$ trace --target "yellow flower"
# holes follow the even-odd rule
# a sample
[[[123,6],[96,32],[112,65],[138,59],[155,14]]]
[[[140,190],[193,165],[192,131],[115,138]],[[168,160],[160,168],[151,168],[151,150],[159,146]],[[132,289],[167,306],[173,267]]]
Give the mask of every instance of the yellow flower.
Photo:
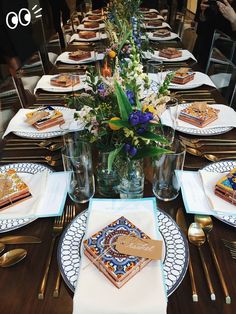
[[[155,113],[156,111],[153,105],[145,105],[147,104],[143,105],[142,111],[144,112],[148,111],[152,113]]]
[[[112,59],[116,57],[116,52],[112,50],[110,50],[108,54],[111,59],[112,57]]]
[[[119,130],[121,127],[111,123],[108,124],[110,128],[111,129],[114,131]],[[118,117],[114,117],[109,120],[115,120],[113,121],[118,120],[122,120]]]

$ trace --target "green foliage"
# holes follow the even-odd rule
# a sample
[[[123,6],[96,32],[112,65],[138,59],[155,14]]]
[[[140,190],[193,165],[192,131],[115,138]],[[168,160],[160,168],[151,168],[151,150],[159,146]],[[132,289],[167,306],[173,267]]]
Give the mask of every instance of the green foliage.
[[[128,98],[123,90],[120,85],[116,82],[115,83],[115,94],[117,98],[120,114],[121,119],[124,120],[128,120],[129,115],[133,110],[133,109],[130,103]]]

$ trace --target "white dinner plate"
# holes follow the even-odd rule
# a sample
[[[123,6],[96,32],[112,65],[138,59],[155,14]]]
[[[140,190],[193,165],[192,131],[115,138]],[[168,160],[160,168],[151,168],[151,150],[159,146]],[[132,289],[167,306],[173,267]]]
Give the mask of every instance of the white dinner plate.
[[[200,128],[194,127],[187,123],[183,122],[187,126],[180,126],[177,124],[175,128],[178,131],[183,133],[188,134],[199,136],[208,136],[222,134],[227,132],[233,129],[234,128],[229,126],[221,127],[213,127],[215,126],[210,127],[210,124],[208,127],[204,128]],[[169,109],[162,114],[161,119],[162,123],[166,125],[171,125],[169,124],[174,122],[170,120],[168,111]],[[178,108],[178,112],[179,112],[189,106],[189,104],[179,104]],[[224,117],[222,114],[222,118]],[[214,122],[217,123],[217,122],[218,121]]]
[[[152,35],[154,34],[150,33],[147,33],[149,40],[156,41],[166,41],[173,40],[179,38],[178,34],[171,32],[170,31],[170,35],[166,37],[156,37]]]
[[[50,131],[50,127],[48,130],[48,131],[41,132],[37,130],[33,127],[31,127],[32,129],[25,131],[13,131],[14,134],[18,136],[23,138],[27,138],[31,139],[32,138],[43,139],[54,138],[52,137],[62,136],[64,133],[65,132],[61,129],[57,131]],[[68,114],[70,114],[71,109],[69,108],[57,106],[51,106],[54,107],[63,113],[64,116],[66,112]],[[67,120],[66,118],[65,123]]]
[[[67,87],[55,86],[51,85],[50,80],[54,77],[58,76],[58,74],[56,75],[43,75],[38,82],[34,90],[34,94],[36,94],[37,90],[40,89],[48,92],[57,93],[63,93],[77,91],[85,88],[86,86],[85,81],[86,77],[84,76],[79,76],[80,82],[72,87],[72,86]]]
[[[0,167],[0,173],[2,173],[10,169],[15,169],[18,173],[22,173],[35,174],[41,172],[47,171],[47,172],[52,174],[53,170],[46,166],[40,164],[32,163],[17,163],[15,164],[11,164],[5,165]],[[26,218],[6,219],[1,219],[1,212],[0,214],[0,233],[7,232],[17,229],[29,224],[34,221],[37,219],[35,218]]]
[[[162,25],[158,26],[151,26],[143,24],[141,24],[141,28],[142,26],[143,28],[148,30],[149,29],[156,29],[167,28],[171,29],[170,25],[168,23],[164,22],[163,21]]]
[[[203,170],[205,170],[211,172],[217,172],[219,173],[228,172],[235,168],[236,168],[236,160],[229,160],[225,161],[222,161],[214,163],[212,163],[204,167]],[[231,226],[236,227],[236,216],[223,215],[219,215],[215,216],[214,214],[214,217]]]
[[[69,53],[71,52],[64,52],[60,55],[57,58],[56,63],[59,62],[61,62],[67,64],[84,64],[93,62],[103,60],[104,56],[104,54],[102,53],[95,53],[93,50],[91,53],[91,57],[78,61],[70,59],[69,57]]]
[[[179,62],[184,61],[190,59],[192,59],[196,61],[195,57],[194,57],[190,51],[184,49],[180,49],[181,52],[182,50],[182,56],[180,57],[169,59],[164,57],[160,57],[159,55],[159,51],[154,51],[154,53],[146,52],[144,52],[144,57],[151,60],[156,61],[154,60],[165,62]]]
[[[82,31],[94,31],[99,30],[105,28],[105,24],[104,23],[100,23],[99,26],[100,27],[92,28],[88,28],[86,27],[85,29],[84,24],[80,24],[77,29],[77,30]]]
[[[168,215],[162,211],[158,211],[158,222],[159,230],[163,240],[165,255],[163,259],[163,268],[167,293],[168,297],[175,291],[182,281],[186,273],[189,259],[189,252],[187,240],[173,219]],[[81,253],[82,247],[82,243],[86,229],[87,211],[84,211],[74,219],[61,236],[57,254],[59,267],[63,278],[68,287],[74,292],[76,285],[80,264]]]

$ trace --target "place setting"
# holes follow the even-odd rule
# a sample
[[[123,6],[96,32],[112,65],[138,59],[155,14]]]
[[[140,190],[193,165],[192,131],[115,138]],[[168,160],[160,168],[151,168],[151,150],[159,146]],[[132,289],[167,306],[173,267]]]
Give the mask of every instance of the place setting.
[[[52,138],[63,135],[65,131],[60,126],[69,121],[72,121],[76,110],[65,107],[55,106],[42,106],[36,109],[20,109],[10,122],[3,136],[3,138],[7,135],[12,132],[16,135],[20,137],[32,139],[43,139]],[[77,130],[83,129],[83,125],[78,121],[76,125]]]
[[[76,50],[72,52],[67,51],[58,56],[58,57],[56,60],[56,64],[61,63],[72,65],[81,65],[97,61],[99,61],[103,60],[104,56],[104,53],[98,53],[95,51],[86,51],[79,49]]]

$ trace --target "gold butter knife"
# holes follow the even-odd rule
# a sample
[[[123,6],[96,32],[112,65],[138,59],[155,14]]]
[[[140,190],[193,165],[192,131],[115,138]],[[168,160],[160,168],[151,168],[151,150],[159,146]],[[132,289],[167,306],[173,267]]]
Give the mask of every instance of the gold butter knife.
[[[191,284],[192,290],[192,296],[193,302],[198,302],[198,297],[195,280],[194,276],[192,263],[190,255],[189,256],[189,271]],[[184,215],[182,208],[179,208],[176,215],[176,221],[179,226],[187,237],[188,232],[186,223]]]
[[[40,238],[33,236],[5,236],[0,238],[0,242],[6,244],[23,244],[36,243],[40,243],[42,242]]]

